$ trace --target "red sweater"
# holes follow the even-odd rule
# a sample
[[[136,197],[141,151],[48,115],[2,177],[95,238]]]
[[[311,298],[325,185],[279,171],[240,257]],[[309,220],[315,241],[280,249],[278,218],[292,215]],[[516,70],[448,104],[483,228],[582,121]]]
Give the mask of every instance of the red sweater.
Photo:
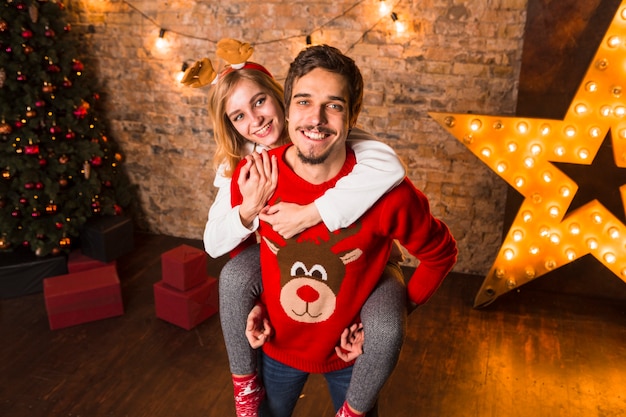
[[[378,282],[387,262],[393,240],[397,239],[420,263],[408,284],[409,297],[415,303],[422,304],[433,294],[456,261],[456,243],[445,224],[432,216],[426,196],[405,179],[402,183],[385,195],[351,227],[332,233],[321,223],[288,240],[284,239],[267,224],[262,221],[258,230],[261,237],[261,257],[263,288],[262,300],[265,304],[275,333],[263,347],[265,353],[276,360],[305,372],[322,373],[341,369],[351,364],[339,359],[334,350],[343,330],[357,320],[362,306]],[[298,176],[285,164],[284,153],[290,144],[269,152],[277,155],[279,175],[277,189],[268,204],[273,204],[282,201],[304,205],[311,203],[351,171],[356,162],[354,154],[349,148],[343,168],[337,176],[328,182],[316,185],[308,183]],[[231,181],[233,205],[240,204],[243,199],[237,185],[238,168]]]

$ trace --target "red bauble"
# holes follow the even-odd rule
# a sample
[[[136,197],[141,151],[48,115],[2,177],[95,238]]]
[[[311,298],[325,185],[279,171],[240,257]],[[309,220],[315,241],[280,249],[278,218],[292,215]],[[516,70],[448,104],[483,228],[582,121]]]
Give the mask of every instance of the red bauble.
[[[61,71],[61,69],[58,65],[54,64],[50,64],[47,68],[47,71],[51,73],[57,73]]]
[[[45,186],[44,185],[42,182],[37,182],[35,185],[35,189],[40,190],[44,189]]]
[[[3,120],[1,124],[0,122],[0,134],[6,135],[11,133],[12,129],[10,125],[4,121]]]
[[[37,218],[41,217],[41,213],[39,211],[35,210],[31,213],[31,215],[33,218]]]
[[[44,35],[47,37],[51,38],[55,36],[55,34],[54,30],[48,28],[48,29],[45,30]]]
[[[21,212],[17,209],[12,211],[11,216],[15,218],[20,218],[21,216]]]
[[[66,133],[65,138],[68,140],[73,140],[75,137],[76,136],[74,132],[72,131],[70,131]]]
[[[116,204],[114,206],[115,213],[116,215],[120,215],[124,212],[123,211],[122,207]]]
[[[84,70],[84,66],[82,62],[78,60],[73,60],[72,69],[77,72],[82,71]]]
[[[31,190],[35,188],[35,183],[33,182],[28,182],[24,184],[24,188],[28,190]]]
[[[71,81],[72,80],[70,80],[66,78],[65,78],[62,84],[64,88],[69,88],[73,85]]]
[[[20,204],[24,205],[28,204],[28,199],[24,197],[21,197],[19,200]]]
[[[49,130],[51,134],[57,134],[61,132],[61,128],[58,126],[55,125],[51,126]]]
[[[63,223],[59,222],[56,222],[55,225],[56,229],[60,230],[63,229]]]
[[[33,37],[33,32],[31,30],[27,29],[26,29],[22,31],[21,36],[25,39],[29,39]]]
[[[16,76],[17,81],[26,81],[27,78],[26,75],[19,73],[18,72],[17,78]]]
[[[43,107],[47,104],[46,103],[44,100],[38,100],[35,102],[35,106],[39,108]]]
[[[23,45],[23,52],[27,55],[33,52],[34,50],[31,46],[27,45]]]
[[[97,167],[101,166],[102,164],[102,158],[99,156],[94,156],[91,160],[91,165]]]
[[[40,158],[38,162],[39,162],[40,167],[44,167],[47,166],[47,160],[43,158]]]

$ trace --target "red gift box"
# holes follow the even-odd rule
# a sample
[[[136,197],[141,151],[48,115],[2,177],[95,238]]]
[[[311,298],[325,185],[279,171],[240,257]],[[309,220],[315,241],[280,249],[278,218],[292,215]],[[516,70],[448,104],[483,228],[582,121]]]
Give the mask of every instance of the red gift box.
[[[47,278],[43,280],[43,286],[45,302],[51,330],[116,316],[124,314],[120,284],[115,266],[111,265],[75,273]]]
[[[79,250],[74,250],[68,255],[68,260],[67,267],[70,274],[106,266],[110,265],[115,266],[117,261],[112,261],[107,263],[90,257],[85,255]]]
[[[161,319],[183,328],[189,330],[196,326],[213,315],[218,311],[218,300],[217,279],[205,276],[202,283],[187,291],[180,291],[161,280],[154,285],[154,292],[156,316]]]
[[[168,285],[181,291],[186,291],[205,282],[207,274],[207,254],[202,250],[186,245],[182,245],[161,255],[162,271],[162,280]]]

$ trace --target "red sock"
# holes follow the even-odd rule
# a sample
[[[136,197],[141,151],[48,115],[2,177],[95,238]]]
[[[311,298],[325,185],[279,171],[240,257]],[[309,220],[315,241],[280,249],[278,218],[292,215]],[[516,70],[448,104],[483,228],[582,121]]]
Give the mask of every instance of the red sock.
[[[258,378],[256,373],[252,374],[252,375],[240,377],[232,377],[234,389],[234,394],[236,413],[237,417],[258,417],[258,413],[259,407],[265,395],[265,391]]]
[[[354,411],[352,411],[348,405],[347,400],[338,411],[335,417],[360,417],[364,415],[365,414],[360,414]]]

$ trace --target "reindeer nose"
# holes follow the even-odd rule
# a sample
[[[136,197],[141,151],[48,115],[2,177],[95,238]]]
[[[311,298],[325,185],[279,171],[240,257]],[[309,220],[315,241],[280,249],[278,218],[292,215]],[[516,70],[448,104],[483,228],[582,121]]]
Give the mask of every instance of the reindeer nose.
[[[319,294],[317,290],[316,290],[312,287],[308,285],[303,285],[305,286],[300,287],[296,292],[298,296],[299,297],[304,301],[308,303],[314,302],[319,298]]]

